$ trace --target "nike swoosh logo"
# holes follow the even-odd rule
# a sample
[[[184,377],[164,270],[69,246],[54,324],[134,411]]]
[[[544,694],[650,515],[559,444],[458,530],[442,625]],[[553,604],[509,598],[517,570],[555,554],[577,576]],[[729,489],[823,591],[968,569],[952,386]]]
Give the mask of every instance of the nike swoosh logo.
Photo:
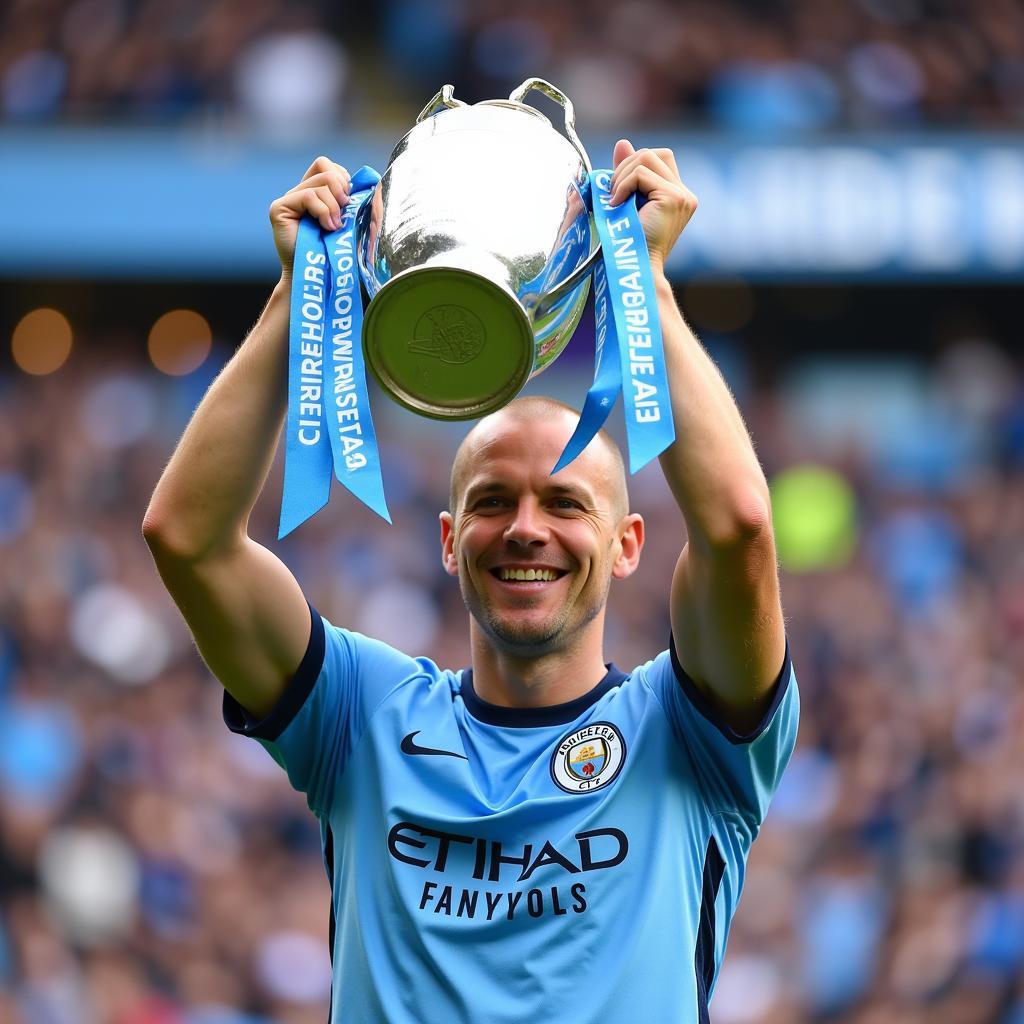
[[[403,738],[401,742],[401,751],[410,755],[440,755],[456,757],[469,760],[465,755],[450,751],[420,746],[414,742],[414,738],[421,732],[417,730],[410,733]]]

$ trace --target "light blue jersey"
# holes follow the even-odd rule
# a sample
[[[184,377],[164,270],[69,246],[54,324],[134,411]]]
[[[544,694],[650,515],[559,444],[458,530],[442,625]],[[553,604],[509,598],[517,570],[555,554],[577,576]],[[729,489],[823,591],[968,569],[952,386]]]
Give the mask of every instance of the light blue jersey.
[[[334,973],[331,1022],[418,1024],[645,1021],[649,1024],[703,1023],[743,881],[745,860],[795,743],[799,700],[788,649],[771,707],[757,730],[740,737],[719,721],[668,650],[626,676],[613,666],[594,689],[572,702],[539,709],[506,709],[483,702],[474,692],[471,671],[452,672],[325,621],[313,610],[310,644],[296,675],[274,712],[256,723],[227,695],[224,714],[230,729],[260,739],[320,820],[333,903],[331,938]]]

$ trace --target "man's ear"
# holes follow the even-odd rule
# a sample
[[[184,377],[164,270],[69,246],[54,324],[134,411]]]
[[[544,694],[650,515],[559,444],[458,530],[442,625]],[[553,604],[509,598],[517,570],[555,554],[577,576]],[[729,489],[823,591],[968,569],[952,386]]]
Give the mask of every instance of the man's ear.
[[[450,512],[442,511],[439,515],[441,534],[442,562],[445,571],[453,576],[458,576],[458,564],[454,549],[454,523]]]
[[[620,542],[620,550],[612,568],[612,576],[617,579],[624,579],[630,576],[637,568],[645,537],[643,517],[636,513],[629,513],[622,521],[619,528]]]

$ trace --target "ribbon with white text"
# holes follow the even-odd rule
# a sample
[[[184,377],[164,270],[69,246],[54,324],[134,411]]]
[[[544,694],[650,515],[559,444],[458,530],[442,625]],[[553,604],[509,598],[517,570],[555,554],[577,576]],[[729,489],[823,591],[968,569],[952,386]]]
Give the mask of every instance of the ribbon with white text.
[[[617,207],[610,206],[610,170],[597,170],[589,174],[593,213],[602,248],[602,264],[597,267],[594,274],[596,334],[595,379],[586,397],[578,425],[552,472],[559,472],[583,451],[603,425],[619,393],[623,393],[630,472],[635,473],[675,441],[675,432],[662,337],[650,260],[635,194]],[[608,330],[614,335],[615,345],[606,344]]]
[[[361,340],[363,312],[357,262],[355,224],[360,206],[372,193],[380,177],[372,168],[363,167],[352,178],[350,195],[339,230],[325,234],[308,214],[300,221],[294,257],[290,298],[288,407],[284,483],[279,531],[279,540],[324,507],[329,497],[332,464],[335,476],[354,496],[391,523],[384,493],[376,435],[371,416]]]

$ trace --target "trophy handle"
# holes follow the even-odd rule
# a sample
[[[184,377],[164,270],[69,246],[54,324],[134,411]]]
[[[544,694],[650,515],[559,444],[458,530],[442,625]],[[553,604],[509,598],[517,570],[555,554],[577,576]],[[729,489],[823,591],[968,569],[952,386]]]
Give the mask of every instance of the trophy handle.
[[[433,113],[438,105],[450,108],[465,107],[469,104],[454,98],[454,87],[450,84],[445,84],[426,105],[417,116],[415,123],[419,124],[428,116]]]
[[[509,101],[523,104],[525,95],[533,90],[539,91],[562,106],[564,111],[564,127],[566,136],[579,155],[588,174],[592,169],[588,156],[581,143],[575,130],[575,113],[572,101],[559,89],[545,80],[538,78],[532,78],[525,81],[509,95]]]
[[[510,94],[509,101],[524,104],[526,95],[533,90],[539,91],[562,106],[564,111],[564,128],[566,137],[578,154],[588,175],[593,170],[589,158],[575,130],[575,112],[573,102],[559,89],[542,78],[529,78]],[[589,275],[601,254],[601,246],[599,240],[586,259],[578,268],[547,291],[532,310],[532,315],[535,320],[544,315]]]

